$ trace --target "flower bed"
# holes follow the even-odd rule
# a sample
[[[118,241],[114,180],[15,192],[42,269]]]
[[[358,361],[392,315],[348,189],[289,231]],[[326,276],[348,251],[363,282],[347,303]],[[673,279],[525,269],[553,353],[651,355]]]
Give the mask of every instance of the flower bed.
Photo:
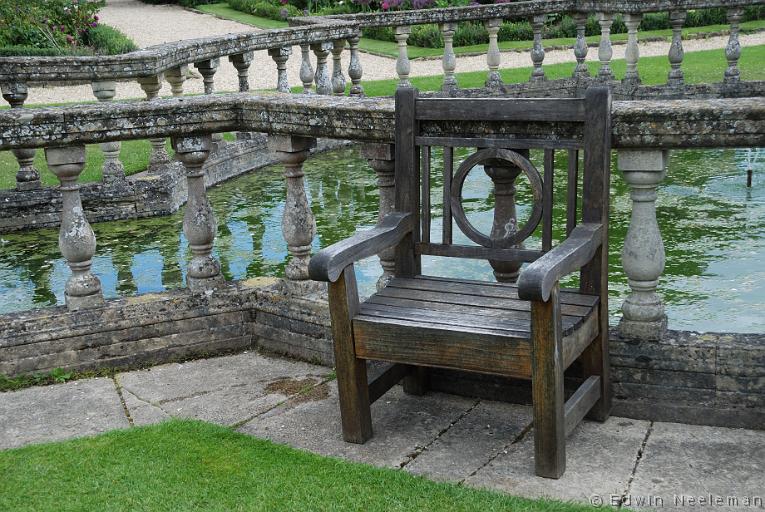
[[[41,0],[26,3],[0,2],[0,56],[29,55],[66,55],[115,54],[128,52],[137,49],[136,45],[126,36],[114,28],[101,24],[97,13],[105,4],[105,0]]]

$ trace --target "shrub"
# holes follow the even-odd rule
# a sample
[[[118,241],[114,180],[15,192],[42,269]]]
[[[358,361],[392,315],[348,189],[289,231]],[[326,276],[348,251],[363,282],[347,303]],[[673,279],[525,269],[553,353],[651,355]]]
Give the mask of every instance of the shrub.
[[[276,20],[283,20],[288,17],[301,15],[301,12],[293,5],[287,4],[285,5],[272,3],[266,0],[229,0],[229,6],[239,11],[258,16]]]
[[[104,25],[99,25],[91,29],[87,33],[87,43],[99,54],[113,55],[131,52],[139,49],[134,42],[120,31],[110,26]]]
[[[151,4],[177,4],[186,7],[195,7],[198,5],[216,3],[220,0],[140,0],[144,3]]]

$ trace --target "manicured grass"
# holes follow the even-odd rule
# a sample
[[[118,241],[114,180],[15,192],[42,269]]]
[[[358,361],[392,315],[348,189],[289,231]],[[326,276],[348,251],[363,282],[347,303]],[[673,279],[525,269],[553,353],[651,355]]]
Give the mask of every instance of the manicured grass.
[[[710,83],[721,82],[727,63],[723,49],[686,53],[683,64],[686,83]],[[744,48],[739,63],[743,80],[765,80],[765,45]],[[640,58],[639,63],[639,71],[643,84],[650,85],[665,84],[670,67],[667,58],[663,56]],[[395,91],[398,81],[394,80],[362,81],[366,96],[391,96]],[[483,87],[486,77],[486,71],[477,72],[457,73],[457,79],[460,87],[465,88]],[[528,81],[532,68],[499,69],[504,83],[518,83]],[[548,79],[559,79],[571,76],[575,63],[563,63],[543,66]],[[419,89],[425,91],[440,90],[443,76],[411,77],[412,84]],[[624,59],[612,61],[611,66],[617,78],[622,78],[626,68]],[[592,75],[596,74],[599,67],[599,62],[587,62]],[[292,90],[299,91],[303,88],[297,87]]]
[[[253,26],[258,28],[265,29],[283,28],[288,26],[288,22],[253,15],[231,8],[226,2],[213,4],[204,4],[196,6],[197,10],[223,18],[228,19]]]
[[[233,9],[226,2],[196,6],[198,10],[224,18],[264,29],[288,27],[288,23],[252,15]],[[360,42],[360,49],[367,52],[385,56],[394,57],[398,55],[397,43],[393,42],[362,38]],[[409,45],[408,50],[409,59],[441,57],[443,53],[443,48],[427,48]],[[729,30],[730,26],[721,24],[701,27],[692,27],[683,29],[683,36],[687,38],[696,34],[720,32]],[[504,41],[499,43],[500,50],[520,50],[531,49],[532,41]],[[662,38],[669,41],[673,33],[670,29],[639,32],[639,39],[649,39]],[[487,52],[488,44],[455,47],[455,54],[478,54]],[[555,38],[543,40],[545,47],[573,46],[575,38]],[[741,24],[741,31],[745,33],[765,29],[765,20],[754,20]],[[612,42],[626,41],[627,33],[611,35]],[[589,44],[597,44],[601,36],[590,36],[586,38]]]
[[[174,511],[183,510],[228,511],[237,510],[288,511],[353,510],[376,511],[441,511],[449,510],[574,512],[595,510],[589,506],[546,500],[531,500],[449,484],[435,483],[402,471],[383,469],[318,456],[236,433],[226,428],[195,421],[172,420],[158,425],[111,432],[100,436],[0,452],[0,509],[18,512],[45,510],[96,510],[101,511],[126,510]]]

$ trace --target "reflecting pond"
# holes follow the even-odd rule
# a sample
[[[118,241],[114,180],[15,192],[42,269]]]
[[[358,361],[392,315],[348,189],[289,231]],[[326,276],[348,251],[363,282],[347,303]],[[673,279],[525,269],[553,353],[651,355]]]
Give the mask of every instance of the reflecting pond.
[[[659,290],[665,300],[671,328],[710,331],[765,332],[765,154],[754,165],[753,187],[746,188],[746,150],[672,151],[669,164],[669,174],[659,190],[658,216],[668,259]],[[288,248],[280,232],[285,189],[279,167],[268,167],[230,181],[208,191],[220,225],[214,251],[228,280],[283,273]],[[182,286],[190,252],[181,228],[183,211],[167,217],[94,224],[98,246],[93,266],[107,297],[160,291]],[[314,250],[342,239],[358,229],[367,229],[376,223],[378,196],[374,173],[353,147],[322,154],[305,162],[306,188],[317,222],[319,234],[313,242]],[[0,236],[0,313],[64,303],[63,288],[70,271],[58,251],[57,229],[46,229]],[[619,307],[628,290],[619,255],[628,225],[631,206],[627,186],[614,167],[611,189],[610,278],[612,324],[618,321]],[[477,168],[467,178],[463,195],[467,216],[480,231],[489,232],[494,211],[490,179]],[[467,276],[477,279],[493,279],[490,266],[484,261],[423,257],[423,271],[436,275]],[[556,160],[555,197],[556,201],[554,238],[563,236],[565,195],[565,154]],[[432,240],[440,241],[442,200],[439,153],[433,154]],[[371,293],[381,269],[375,257],[356,266],[362,295]],[[519,220],[528,215],[530,194],[526,182],[520,179],[517,192]],[[530,248],[540,244],[539,229],[525,244]],[[455,243],[467,243],[466,239],[455,229]],[[541,155],[532,154],[532,161],[541,169]],[[574,277],[565,284],[575,284]]]

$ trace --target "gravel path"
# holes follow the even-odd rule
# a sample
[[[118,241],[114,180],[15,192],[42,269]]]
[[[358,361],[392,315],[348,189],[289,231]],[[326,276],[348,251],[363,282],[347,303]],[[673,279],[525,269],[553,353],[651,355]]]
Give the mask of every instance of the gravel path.
[[[110,0],[101,13],[102,22],[118,28],[128,35],[141,47],[179,40],[255,30],[250,26],[204,14],[198,14],[173,5],[150,5],[134,0]],[[27,104],[94,100],[89,85],[78,86],[30,88]],[[251,66],[249,77],[251,89],[263,89],[274,88],[276,83],[276,65],[265,51],[255,52],[255,60]],[[366,54],[362,54],[361,61],[364,69],[363,80],[370,80],[395,78],[395,59]],[[236,70],[226,59],[222,59],[220,68],[215,76],[215,86],[218,91],[238,91]],[[442,71],[440,60],[416,60],[411,62],[411,76],[441,75]],[[724,48],[728,38],[724,37],[684,41],[685,52]],[[487,70],[485,56],[457,57],[457,72]],[[501,68],[510,68],[530,66],[532,61],[527,53],[503,52]],[[640,44],[640,56],[667,55],[669,43],[664,41]],[[296,46],[288,62],[288,76],[291,85],[299,85],[300,49]],[[117,99],[142,98],[144,94],[136,82],[118,84]],[[553,50],[546,53],[544,64],[575,61],[571,50]],[[184,91],[188,93],[203,93],[202,77],[196,73],[185,83]],[[741,45],[756,45],[765,44],[765,32],[741,36]],[[624,58],[625,45],[615,45],[613,59]],[[597,60],[597,49],[590,48],[587,60]],[[170,95],[169,85],[165,84],[160,95]],[[344,70],[348,65],[348,52],[344,52]]]

